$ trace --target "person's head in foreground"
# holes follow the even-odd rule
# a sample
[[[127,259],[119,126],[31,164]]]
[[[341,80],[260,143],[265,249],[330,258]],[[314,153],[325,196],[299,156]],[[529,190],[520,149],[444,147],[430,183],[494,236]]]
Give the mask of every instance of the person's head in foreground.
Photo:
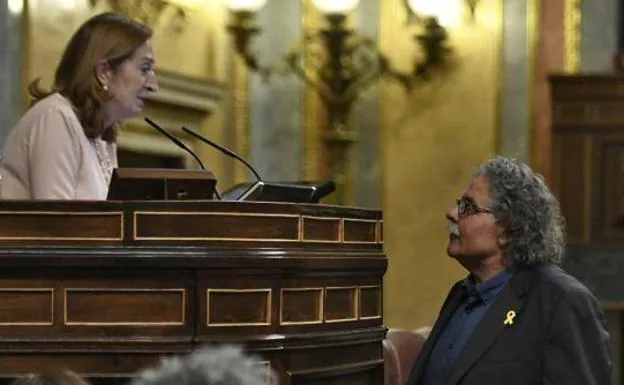
[[[487,162],[477,167],[472,181],[446,216],[449,224],[450,236],[447,252],[480,280],[486,280],[510,266],[531,266],[550,263],[559,264],[563,258],[565,237],[564,222],[558,202],[546,185],[542,176],[534,172],[527,165],[514,160],[499,156],[495,156]]]
[[[268,363],[260,361],[250,356],[245,355],[239,347],[226,345],[218,347],[204,347],[184,356],[179,356],[163,359],[159,365],[139,372],[129,385],[277,385],[276,376],[270,368]]]
[[[29,374],[16,378],[11,381],[10,385],[90,385],[87,381],[71,370],[62,370],[60,371],[55,371]]]

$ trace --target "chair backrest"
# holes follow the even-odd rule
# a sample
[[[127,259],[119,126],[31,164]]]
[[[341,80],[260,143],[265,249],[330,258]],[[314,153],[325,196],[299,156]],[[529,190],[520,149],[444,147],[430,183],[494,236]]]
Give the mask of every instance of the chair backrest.
[[[383,342],[384,372],[384,385],[405,385],[413,365],[420,352],[425,341],[425,337],[418,331],[405,330],[401,329],[389,329],[387,333],[386,338]]]

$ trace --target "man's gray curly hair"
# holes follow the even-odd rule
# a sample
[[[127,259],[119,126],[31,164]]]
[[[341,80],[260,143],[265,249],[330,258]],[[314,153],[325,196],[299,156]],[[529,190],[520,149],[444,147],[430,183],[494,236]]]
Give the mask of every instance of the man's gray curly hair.
[[[497,222],[505,228],[509,239],[504,248],[504,255],[508,262],[523,265],[535,265],[548,263],[561,264],[565,250],[565,223],[557,200],[547,186],[542,176],[536,173],[528,166],[518,161],[500,156],[495,156],[486,163],[478,166],[475,172],[475,176],[486,176],[489,182],[489,188],[492,201],[492,209]]]
[[[159,366],[140,371],[129,385],[277,385],[276,377],[272,370],[255,358],[244,355],[239,347],[226,345],[221,347],[206,347],[196,350],[188,355],[162,359]]]

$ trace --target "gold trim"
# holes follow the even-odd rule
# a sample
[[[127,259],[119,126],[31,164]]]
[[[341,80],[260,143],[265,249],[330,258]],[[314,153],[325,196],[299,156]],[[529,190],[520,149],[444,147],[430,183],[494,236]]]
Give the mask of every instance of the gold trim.
[[[4,288],[0,288],[0,293],[5,292],[49,292],[51,297],[50,308],[51,311],[50,316],[50,322],[0,322],[0,326],[54,326],[54,308],[55,297],[53,288]]]
[[[135,211],[133,214],[133,234],[134,240],[152,241],[173,240],[196,241],[230,241],[253,242],[301,242],[302,236],[302,220],[300,215],[294,214],[251,213],[205,212],[163,212],[141,211]],[[282,238],[247,238],[225,237],[146,237],[137,235],[137,215],[170,216],[188,216],[192,215],[199,216],[241,216],[252,217],[270,217],[293,218],[298,219],[297,224],[297,239]]]
[[[302,228],[301,235],[301,242],[320,243],[341,243],[343,234],[343,223],[341,217],[323,217],[311,216],[301,215],[302,220],[301,222]],[[338,232],[336,235],[337,240],[325,240],[309,239],[305,238],[305,223],[306,219],[316,220],[323,221],[338,221]]]
[[[124,216],[123,212],[77,212],[55,211],[0,211],[0,216],[5,215],[17,215],[21,216],[34,214],[35,215],[44,215],[81,216],[97,215],[106,216],[120,216],[120,235],[117,237],[62,237],[40,236],[35,237],[33,236],[20,236],[14,237],[0,236],[0,240],[60,240],[75,241],[79,240],[84,241],[123,241],[124,227]]]
[[[371,245],[380,243],[378,241],[379,237],[378,230],[378,223],[377,225],[378,220],[359,219],[351,218],[342,218],[343,223],[342,226],[343,235],[342,233],[343,244],[367,244]],[[373,223],[375,232],[373,241],[347,241],[345,235],[346,231],[346,227],[344,222],[360,222]]]
[[[364,320],[381,319],[383,315],[382,312],[383,312],[382,305],[383,307],[382,300],[383,294],[380,285],[368,285],[364,286],[359,286],[358,289],[359,293],[358,294],[360,301],[358,305],[360,309],[359,314],[359,319]],[[377,315],[373,316],[361,316],[361,309],[362,289],[377,289],[378,294],[378,309],[381,313]]]
[[[581,0],[565,0],[564,19],[564,42],[565,46],[564,55],[564,70],[568,73],[577,73],[580,71],[581,59],[581,31],[582,23]]]
[[[537,72],[538,45],[540,33],[538,22],[541,10],[540,7],[541,1],[537,0],[529,0],[527,7],[527,34],[529,45],[528,52],[529,78],[528,90],[529,88],[528,101],[529,117],[528,128],[527,147],[526,156],[528,157],[527,161],[535,165],[539,156],[534,152],[537,146],[534,146],[534,141],[537,137],[537,133],[538,127],[537,122],[536,105],[537,81],[541,76]]]
[[[244,159],[249,159],[250,133],[250,119],[249,112],[250,108],[249,85],[249,73],[243,58],[239,55],[235,54],[233,58],[234,64],[233,93],[233,112],[235,140],[235,146],[237,153],[241,155]],[[248,172],[247,168],[239,162],[235,162],[234,167],[234,184],[244,182],[248,180],[246,173]]]
[[[266,367],[265,380],[265,385],[271,385],[272,383],[271,378],[272,380],[272,366],[271,361],[266,360],[268,361],[256,361],[255,364],[257,365],[261,365]]]
[[[288,326],[293,325],[303,325],[322,324],[324,316],[324,287],[310,287],[308,288],[284,288],[280,289],[280,312],[279,310],[280,317],[279,324]],[[284,310],[283,306],[284,300],[284,292],[298,292],[300,291],[319,292],[318,299],[319,312],[318,313],[319,319],[312,321],[283,321],[283,314]]]
[[[327,296],[329,291],[336,291],[345,290],[352,291],[354,295],[353,307],[353,311],[354,317],[350,318],[343,318],[331,319],[327,318],[327,314],[325,314],[324,319],[324,323],[336,323],[356,321],[359,319],[359,290],[357,286],[347,286],[343,287],[326,287],[324,295],[325,295],[325,305],[327,302]],[[324,310],[326,311],[326,306]]]
[[[301,105],[301,114],[303,118],[304,136],[304,144],[303,148],[304,156],[304,162],[303,167],[304,175],[304,179],[311,180],[315,180],[321,178],[320,165],[322,150],[319,116],[321,103],[320,98],[314,88],[303,83],[303,102]],[[321,24],[320,13],[310,0],[305,0],[301,2],[302,6],[302,16],[301,20],[302,28],[301,34],[304,35],[308,32],[318,30]],[[309,71],[311,54],[310,50],[305,49],[304,54],[304,71]]]
[[[70,326],[183,326],[186,322],[186,304],[187,302],[185,289],[162,289],[140,288],[66,288],[64,291],[63,303],[64,311],[64,324]],[[67,298],[68,292],[153,292],[157,293],[162,292],[182,292],[182,297],[181,322],[68,322],[68,311],[67,306],[68,300]]]
[[[495,84],[494,97],[494,122],[493,127],[495,128],[494,139],[494,153],[501,153],[503,133],[503,117],[504,83],[505,79],[504,74],[505,64],[505,47],[504,34],[505,4],[504,0],[498,0],[498,9],[500,13],[497,23],[495,40],[496,44],[496,49],[498,53],[498,66],[495,70],[494,80]]]
[[[216,289],[208,288],[206,291],[206,327],[232,327],[255,326],[268,326],[271,324],[272,290],[269,288],[243,289]],[[265,310],[267,318],[265,322],[251,322],[229,323],[210,323],[210,293],[268,293],[265,302]]]

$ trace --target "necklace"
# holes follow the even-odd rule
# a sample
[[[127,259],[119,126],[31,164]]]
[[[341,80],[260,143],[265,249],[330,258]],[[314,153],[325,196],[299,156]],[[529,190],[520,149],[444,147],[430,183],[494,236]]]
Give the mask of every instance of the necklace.
[[[94,138],[89,139],[93,146],[103,175],[107,186],[109,185],[114,167],[113,161],[111,159],[110,155],[107,150],[103,147],[102,140]]]

